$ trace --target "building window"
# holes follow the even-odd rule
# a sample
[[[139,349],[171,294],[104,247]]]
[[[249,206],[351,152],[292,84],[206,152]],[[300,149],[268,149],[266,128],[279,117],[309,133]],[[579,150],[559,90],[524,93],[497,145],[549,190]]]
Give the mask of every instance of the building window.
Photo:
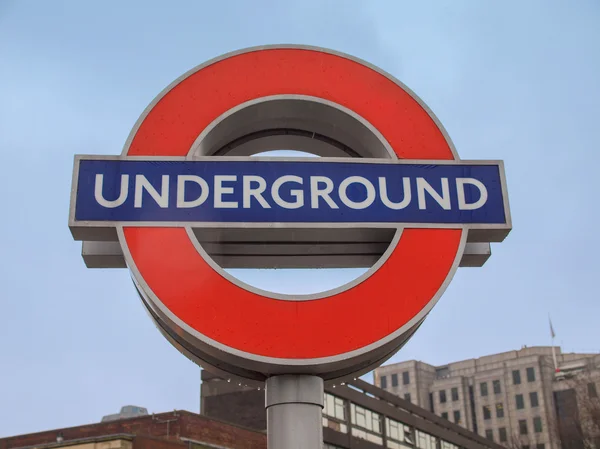
[[[398,385],[398,375],[396,374],[392,374],[391,377],[391,386],[393,387],[397,387]]]
[[[516,385],[521,384],[521,381],[520,370],[513,370],[512,373],[513,380],[513,384]]]
[[[396,443],[397,442],[406,443],[404,442],[411,441],[412,436],[410,428],[404,424],[389,418],[386,418],[386,432],[388,440],[388,447],[401,447],[401,445]]]
[[[486,429],[485,434],[486,432],[486,439],[492,441],[494,440],[493,435],[493,430],[491,429]]]
[[[444,440],[439,439],[441,440],[440,441],[441,445],[440,444],[441,449],[460,449],[459,446],[453,444]]]
[[[527,378],[528,382],[535,382],[535,371],[533,367],[530,367],[526,369]]]
[[[516,403],[516,407],[518,410],[523,409],[524,409],[524,399],[522,394],[517,394],[515,397]]]
[[[531,406],[532,408],[537,407],[539,406],[539,404],[538,396],[537,392],[531,392],[529,393]]]
[[[540,417],[534,417],[533,420],[534,429],[535,433],[541,433],[542,431],[542,421]]]
[[[345,411],[345,404],[343,399],[326,393],[324,399],[324,405],[323,414],[329,417],[335,418],[344,421],[346,420]]]
[[[443,412],[441,415],[442,418],[448,420],[448,414],[447,412]]]
[[[458,401],[459,399],[459,395],[458,388],[455,387],[451,389],[451,393],[452,401]]]
[[[409,385],[410,383],[410,375],[408,371],[406,371],[402,373],[403,381],[403,385]]]
[[[461,422],[460,415],[460,411],[454,411],[454,421],[456,424],[460,424]]]
[[[501,394],[502,390],[501,389],[501,385],[499,380],[494,380],[493,383],[493,388],[494,394]]]
[[[498,429],[499,433],[499,441],[502,442],[507,442],[507,433],[506,428],[503,427]]]
[[[409,393],[405,393],[404,395],[404,399],[410,402],[411,400],[411,394]]]
[[[354,404],[351,404],[351,421],[356,427],[352,427],[352,435],[378,444],[382,444],[382,438],[379,436],[382,432],[382,423],[381,416],[377,413]]]
[[[594,382],[590,382],[587,386],[588,390],[588,394],[590,398],[597,398],[598,396],[597,389],[596,391],[596,386]]]
[[[487,382],[484,382],[480,383],[480,392],[481,396],[487,396],[488,394],[488,387]]]
[[[471,405],[470,413],[472,421],[473,430],[476,434],[478,432],[477,423],[476,410],[474,406],[475,402],[474,389],[475,388],[471,385],[468,386],[469,402],[470,407]],[[469,413],[468,409],[465,413]]]
[[[426,433],[418,430],[416,430],[415,435],[416,443],[416,447],[422,449],[433,449],[437,448],[437,438],[432,435]],[[402,445],[403,448],[407,446]]]
[[[487,420],[491,419],[491,414],[490,407],[486,405],[482,407],[483,411],[483,416],[484,420]]]
[[[446,403],[447,399],[446,396],[446,392],[445,390],[441,390],[440,389],[439,394],[440,403]]]
[[[520,420],[518,421],[519,427],[519,431],[520,435],[528,435],[527,422],[526,420]]]
[[[539,443],[536,445],[536,449],[545,449],[545,444],[543,443]]]
[[[496,406],[496,414],[497,418],[503,418],[504,416],[504,411],[503,404],[501,403],[497,403]]]
[[[386,389],[387,387],[387,380],[386,376],[381,376],[380,379],[380,386],[382,389]]]
[[[436,377],[437,379],[441,379],[448,378],[450,373],[449,369],[446,365],[446,367],[442,367],[436,368]]]

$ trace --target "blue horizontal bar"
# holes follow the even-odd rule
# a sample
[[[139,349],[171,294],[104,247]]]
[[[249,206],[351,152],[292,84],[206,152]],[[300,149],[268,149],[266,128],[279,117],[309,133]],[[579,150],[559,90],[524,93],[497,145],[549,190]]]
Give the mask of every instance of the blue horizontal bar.
[[[457,224],[506,224],[501,167],[496,163],[455,163],[447,164],[343,162],[339,161],[281,161],[253,159],[246,160],[158,161],[154,160],[82,159],[79,164],[75,205],[75,220],[101,222],[264,223],[382,223]]]

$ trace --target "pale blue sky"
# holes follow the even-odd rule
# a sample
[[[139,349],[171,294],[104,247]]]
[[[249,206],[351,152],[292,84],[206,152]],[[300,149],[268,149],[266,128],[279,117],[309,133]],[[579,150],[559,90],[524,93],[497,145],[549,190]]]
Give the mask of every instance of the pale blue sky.
[[[0,131],[2,212],[0,274],[2,318],[0,337],[0,437],[97,421],[128,403],[144,406],[153,412],[199,408],[199,370],[160,336],[143,310],[126,270],[87,270],[66,225],[73,155],[77,153],[118,154],[134,122],[153,97],[180,74],[212,57],[238,48],[271,43],[298,43],[328,47],[366,59],[398,77],[426,101],[445,126],[463,159],[505,159],[514,228],[505,243],[493,247],[494,256],[482,269],[460,269],[451,286],[414,338],[393,360],[418,359],[437,364],[532,345],[549,345],[548,312],[552,315],[558,343],[570,351],[600,351],[599,262],[597,175],[600,107],[600,5],[596,0],[558,1],[346,1],[118,1],[0,0]],[[308,281],[283,276],[278,289],[298,290]],[[321,273],[311,283],[325,283]]]

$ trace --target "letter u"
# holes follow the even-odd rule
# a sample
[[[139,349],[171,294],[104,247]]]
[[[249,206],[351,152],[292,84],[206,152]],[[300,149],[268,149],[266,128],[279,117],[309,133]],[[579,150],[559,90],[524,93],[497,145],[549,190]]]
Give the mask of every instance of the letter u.
[[[128,195],[129,185],[129,175],[123,173],[121,176],[120,192],[119,197],[115,200],[106,200],[103,196],[103,174],[96,174],[95,181],[95,189],[94,193],[96,201],[102,206],[106,208],[115,208],[122,205],[126,200]]]

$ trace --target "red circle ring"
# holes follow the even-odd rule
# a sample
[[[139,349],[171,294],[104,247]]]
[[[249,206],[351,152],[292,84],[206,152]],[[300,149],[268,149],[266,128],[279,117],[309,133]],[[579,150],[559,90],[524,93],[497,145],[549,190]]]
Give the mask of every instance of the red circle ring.
[[[352,357],[383,345],[419,324],[441,295],[457,268],[466,242],[466,232],[462,229],[404,229],[396,246],[386,261],[366,280],[338,294],[311,301],[289,301],[274,299],[239,287],[221,275],[199,254],[184,228],[123,226],[118,233],[128,264],[140,289],[174,321],[210,346],[243,359],[280,364],[311,365]],[[273,95],[301,95],[321,98],[349,109],[374,126],[389,143],[399,158],[425,160],[458,159],[450,140],[436,118],[418,98],[397,80],[362,61],[324,49],[292,46],[278,46],[247,49],[218,58],[188,72],[161,93],[142,115],[123,150],[125,156],[186,156],[198,136],[218,117],[245,102]]]

